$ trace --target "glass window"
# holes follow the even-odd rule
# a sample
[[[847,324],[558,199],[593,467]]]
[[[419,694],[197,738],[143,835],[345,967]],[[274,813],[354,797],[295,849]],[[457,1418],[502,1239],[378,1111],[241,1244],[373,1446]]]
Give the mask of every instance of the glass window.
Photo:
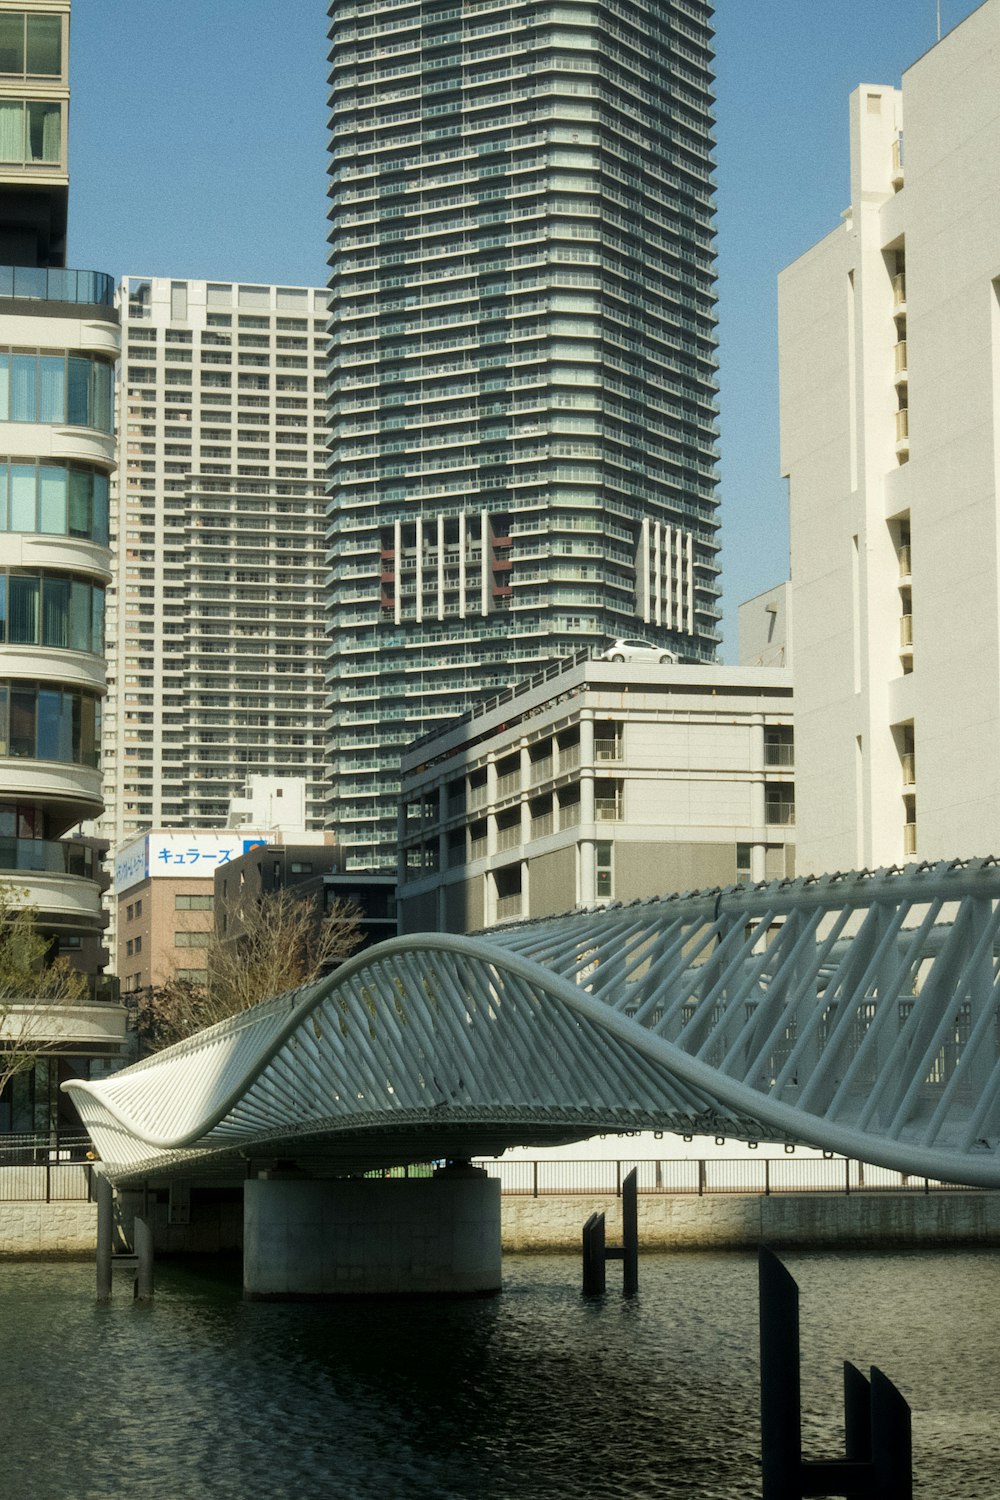
[[[24,14],[0,14],[0,74],[24,74]]]
[[[21,164],[24,160],[24,107],[22,101],[8,100],[0,100],[0,162]]]
[[[105,606],[105,598],[104,589],[94,588],[90,591],[92,595],[92,616],[91,620],[92,636],[92,644],[89,649],[100,655],[104,650],[105,624],[104,620]]]
[[[10,756],[20,758],[34,758],[36,735],[35,715],[36,703],[34,692],[17,689],[12,689],[10,693]],[[19,836],[32,836],[23,834]]]
[[[36,530],[36,471],[34,465],[11,464],[11,502],[10,506],[11,530],[31,533]]]
[[[107,546],[109,541],[109,476],[95,472],[89,476],[91,484],[92,517],[91,522],[93,540],[101,545]]]
[[[43,632],[41,645],[65,649],[70,643],[69,625],[71,584],[69,579],[50,575],[45,577],[43,593]],[[76,589],[85,589],[87,585],[74,583],[72,587]]]
[[[66,373],[64,356],[41,356],[39,360],[39,420],[43,422],[65,422],[65,385]]]
[[[61,48],[62,34],[61,18],[57,15],[29,15],[26,19],[26,48],[25,73],[35,76],[60,77],[62,70]]]
[[[0,642],[6,641],[7,637],[8,596],[6,575],[0,575]]]
[[[46,689],[39,689],[37,697],[37,757],[42,759],[67,760],[72,757],[60,753],[62,749],[63,696],[60,692]]]
[[[10,420],[32,422],[36,420],[37,408],[36,392],[37,376],[37,358],[32,355],[12,355],[11,363]]]
[[[69,616],[69,647],[74,650],[87,651],[92,650],[91,589],[86,583],[75,579],[71,581]]]
[[[92,502],[92,482],[98,477],[81,470],[70,470],[69,475],[68,518],[68,535],[86,538],[92,535],[92,525],[94,520]],[[105,515],[105,538],[94,535],[93,540],[106,542],[106,512]]]
[[[67,535],[67,471],[63,468],[43,465],[39,471],[40,491],[39,520],[39,530],[44,533],[60,535]]]
[[[0,685],[0,756],[8,756],[9,726],[9,689],[4,685]]]
[[[38,640],[39,608],[39,577],[11,574],[9,578],[9,640],[11,644],[36,644]]]
[[[66,420],[72,425],[89,426],[89,397],[91,361],[85,358],[71,357],[68,361],[67,407]]]
[[[61,105],[57,102],[30,100],[27,104],[27,160],[34,162],[59,163],[61,156]]]
[[[113,429],[112,372],[112,366],[100,360],[92,365],[93,391],[92,413],[90,425],[102,431],[110,433]]]

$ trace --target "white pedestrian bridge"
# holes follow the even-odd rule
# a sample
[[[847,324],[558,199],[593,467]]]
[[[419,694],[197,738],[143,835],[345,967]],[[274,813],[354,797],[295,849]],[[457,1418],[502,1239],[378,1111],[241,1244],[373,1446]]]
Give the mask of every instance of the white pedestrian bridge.
[[[511,1145],[545,1146],[606,1132],[647,1129],[807,1144],[920,1175],[986,1187],[1000,1187],[1000,861],[994,858],[875,872],[855,872],[677,896],[538,920],[468,937],[433,933],[400,937],[366,950],[320,981],[284,994],[101,1082],[66,1084],[111,1178],[119,1187],[154,1179],[230,1176],[290,1164],[314,1176],[339,1176],[420,1161],[495,1156]]]

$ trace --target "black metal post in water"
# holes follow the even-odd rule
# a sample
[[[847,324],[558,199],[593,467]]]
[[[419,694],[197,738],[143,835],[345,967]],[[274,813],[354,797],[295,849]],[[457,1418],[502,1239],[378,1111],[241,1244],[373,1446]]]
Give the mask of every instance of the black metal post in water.
[[[622,1184],[623,1259],[623,1294],[627,1296],[635,1295],[638,1290],[638,1212],[637,1169],[633,1168],[627,1175]]]
[[[801,1422],[799,1340],[799,1296],[797,1284],[778,1257],[761,1247],[758,1264],[759,1296],[762,1479],[764,1500],[801,1500]]]
[[[113,1213],[113,1190],[110,1182],[102,1171],[96,1174],[97,1218],[97,1250],[96,1257],[97,1301],[110,1301],[112,1294],[112,1261],[114,1230]]]
[[[606,1261],[620,1259],[623,1263],[623,1295],[635,1295],[638,1290],[638,1248],[637,1169],[633,1168],[621,1183],[623,1242],[621,1247],[606,1247],[605,1214],[593,1213],[583,1226],[583,1295],[603,1295],[606,1289]]]
[[[584,1224],[582,1236],[583,1244],[583,1295],[604,1295],[606,1285],[605,1217],[603,1214],[593,1213]]]
[[[912,1466],[910,1408],[897,1389],[876,1367],[872,1367],[870,1382],[850,1361],[844,1364],[845,1457],[826,1460],[802,1460],[801,1431],[798,1285],[774,1253],[762,1248],[759,1253],[762,1480],[763,1500],[798,1500],[818,1496],[846,1496],[853,1500],[912,1500]]]

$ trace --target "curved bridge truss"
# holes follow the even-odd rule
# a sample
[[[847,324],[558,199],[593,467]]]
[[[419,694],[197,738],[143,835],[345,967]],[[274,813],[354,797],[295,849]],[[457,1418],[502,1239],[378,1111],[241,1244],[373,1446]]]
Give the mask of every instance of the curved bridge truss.
[[[233,1170],[241,1163],[291,1158],[315,1170],[344,1171],[450,1156],[495,1155],[512,1144],[545,1145],[602,1132],[647,1129],[809,1143],[905,1171],[983,1186],[1000,1187],[1000,864],[994,859],[875,873],[862,872],[681,896],[546,919],[469,937],[427,933],[394,939],[359,954],[329,977],[263,1004],[102,1082],[67,1084],[112,1179]]]

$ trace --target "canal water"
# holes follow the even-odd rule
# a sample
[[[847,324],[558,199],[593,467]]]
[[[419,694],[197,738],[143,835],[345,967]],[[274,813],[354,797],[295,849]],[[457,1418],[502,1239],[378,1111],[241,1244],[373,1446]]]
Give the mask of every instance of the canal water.
[[[599,1303],[581,1300],[576,1257],[508,1256],[502,1297],[465,1302],[421,1300],[325,1305],[243,1303],[237,1281],[221,1273],[160,1264],[154,1304],[134,1304],[124,1275],[111,1306],[96,1306],[91,1265],[0,1262],[0,1495],[23,1500],[427,1500],[742,1500],[759,1495],[755,1259],[744,1254],[644,1256],[639,1297],[622,1301],[619,1266],[609,1266],[609,1294]],[[841,1452],[841,1360],[880,1364],[913,1405],[916,1495],[941,1500],[995,1500],[1000,1494],[1000,1262],[995,1252],[903,1254],[788,1254],[802,1293],[804,1435],[807,1456]]]

